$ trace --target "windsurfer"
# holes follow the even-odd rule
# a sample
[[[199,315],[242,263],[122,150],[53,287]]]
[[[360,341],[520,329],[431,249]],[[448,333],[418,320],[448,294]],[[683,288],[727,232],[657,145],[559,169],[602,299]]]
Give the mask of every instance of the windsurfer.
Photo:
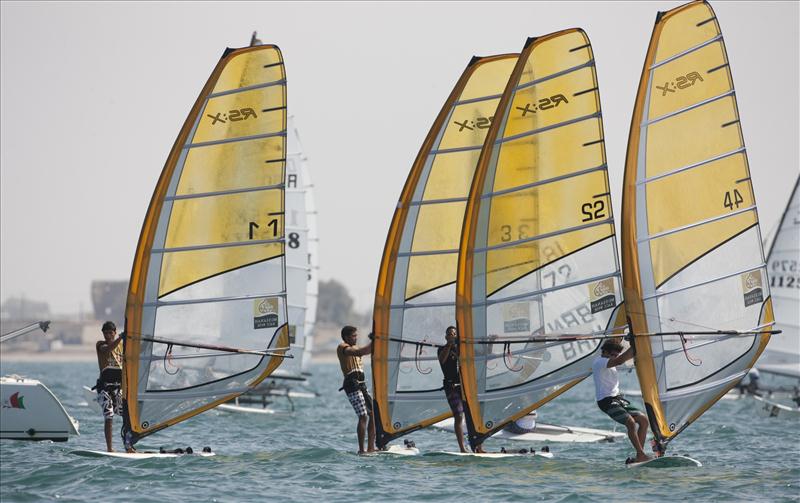
[[[372,350],[372,341],[365,346],[359,348],[356,344],[358,336],[357,328],[350,326],[344,326],[341,331],[342,342],[337,348],[337,354],[342,372],[344,376],[344,382],[339,391],[344,390],[358,418],[357,432],[359,448],[358,454],[375,451],[375,427],[372,406],[372,399],[367,390],[362,363],[362,356],[370,354]],[[368,450],[364,451],[364,440],[366,427],[368,426]]]
[[[121,344],[122,340],[122,333],[118,338],[115,324],[111,321],[106,321],[101,328],[104,340],[96,342],[96,350],[100,373],[95,388],[104,418],[104,433],[108,452],[114,452],[112,445],[113,416],[122,414],[122,400],[121,383],[123,359]],[[128,452],[133,452],[132,447],[125,446]]]
[[[446,329],[445,336],[446,344],[438,349],[437,354],[443,375],[443,383],[444,391],[454,419],[454,427],[459,447],[461,452],[467,452],[464,443],[463,423],[464,417],[464,408],[461,393],[461,386],[459,364],[459,356],[457,328],[450,326]],[[474,452],[483,453],[483,446],[478,444]]]
[[[615,421],[626,426],[629,439],[637,453],[634,462],[642,462],[651,459],[642,449],[645,444],[648,426],[648,421],[646,415],[632,406],[619,392],[619,382],[616,367],[626,362],[634,357],[634,347],[630,347],[624,352],[621,344],[613,340],[608,340],[601,346],[601,355],[595,359],[592,366],[598,407]]]

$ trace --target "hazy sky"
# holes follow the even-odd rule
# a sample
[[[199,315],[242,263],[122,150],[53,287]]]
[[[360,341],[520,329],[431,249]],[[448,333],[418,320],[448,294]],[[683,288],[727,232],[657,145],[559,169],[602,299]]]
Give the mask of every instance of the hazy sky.
[[[230,3],[52,3],[2,2],[0,167],[0,297],[17,296],[48,301],[56,313],[90,309],[91,279],[127,279],[144,214],[165,159],[199,91],[225,48],[246,46],[254,29],[265,43],[279,44],[286,60],[290,114],[295,116],[315,182],[320,217],[320,278],[338,278],[350,288],[362,310],[370,306],[388,225],[413,159],[443,102],[471,57],[519,51],[527,38],[570,27],[583,27],[590,37],[596,57],[614,205],[618,214],[626,143],[635,94],[656,13],[678,6],[681,2],[489,3],[365,3]],[[800,9],[797,2],[713,2],[727,44],[764,234],[776,225],[798,173]]]

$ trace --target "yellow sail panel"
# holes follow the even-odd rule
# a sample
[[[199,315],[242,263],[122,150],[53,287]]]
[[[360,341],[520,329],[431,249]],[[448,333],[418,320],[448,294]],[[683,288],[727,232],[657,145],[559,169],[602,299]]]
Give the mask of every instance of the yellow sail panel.
[[[176,193],[182,195],[251,188],[253,187],[279,185],[283,182],[284,160],[283,137],[277,136],[246,142],[225,143],[193,148],[188,151]]]
[[[486,134],[493,120],[504,87],[517,55],[503,55],[484,58],[474,58],[462,75],[436,119],[412,167],[389,230],[378,280],[374,313],[375,340],[373,354],[373,382],[379,420],[378,443],[382,446],[391,439],[445,418],[451,414],[442,386],[442,374],[432,344],[444,344],[445,328],[455,324],[455,301],[454,288],[460,235],[467,195]]]
[[[159,295],[165,295],[202,279],[277,257],[283,254],[283,246],[279,243],[262,244],[229,248],[218,248],[203,250],[184,251],[164,254],[162,272],[159,287]]]
[[[192,141],[195,144],[263,134],[277,133],[286,129],[286,117],[285,108],[286,98],[284,85],[277,85],[252,90],[229,94],[209,99]]]
[[[503,138],[529,133],[531,124],[535,124],[538,129],[542,129],[571,120],[597,113],[597,101],[596,94],[590,90],[596,88],[593,67],[583,67],[570,73],[568,78],[552,78],[518,90],[515,94],[503,133]],[[537,62],[534,66],[533,75],[543,75]]]
[[[125,372],[123,386],[126,404],[125,437],[129,443],[168,426],[173,425],[250,389],[276,368],[288,348],[284,251],[284,183],[286,109],[283,64],[276,46],[260,46],[226,51],[202,91],[179,134],[159,180],[145,219],[133,266],[126,310]]]
[[[212,94],[254,86],[260,86],[274,83],[285,79],[285,73],[281,51],[276,47],[266,47],[260,50],[239,53],[229,60],[216,82]]]
[[[424,200],[446,199],[462,197],[468,193],[475,166],[480,154],[480,150],[473,149],[458,152],[454,152],[444,155],[436,156],[432,164],[423,196]],[[460,229],[461,218],[458,225]]]
[[[660,34],[656,50],[650,64],[658,63],[675,56],[691,48],[707,42],[720,35],[719,27],[716,21],[716,17],[710,5],[702,1],[697,1],[677,8],[667,13],[661,21]]]
[[[646,408],[657,439],[664,446],[741,379],[766,345],[773,319],[757,215],[728,59],[715,15],[708,4],[697,1],[658,15],[645,62],[632,120],[625,171],[622,248],[626,308],[636,339],[636,366]],[[731,330],[739,335],[723,337],[714,335],[714,330]],[[699,327],[712,333],[699,335]]]
[[[592,163],[604,158],[602,124],[599,118],[586,119],[558,128],[505,142],[501,150],[498,164],[515,166],[515,169],[497,170],[494,180],[494,191],[500,191],[533,183],[537,180],[554,178],[569,173],[592,167]],[[580,144],[581,148],[569,149],[557,148],[566,141],[573,141]],[[540,154],[545,159],[544,151],[548,162],[540,162]]]
[[[648,128],[646,157],[647,177],[653,177],[701,162],[708,161],[716,156],[734,152],[743,147],[734,96],[727,96],[721,99],[651,124]],[[707,141],[697,142],[697,137],[703,137]]]
[[[580,345],[566,339],[568,334],[612,333],[615,308],[622,296],[617,259],[598,92],[592,48],[584,31],[573,29],[529,40],[504,91],[495,121],[487,135],[470,192],[462,234],[457,283],[457,318],[461,335],[460,354],[462,384],[469,411],[467,422],[471,445],[476,445],[511,421],[559,395],[590,374],[590,365],[599,345],[597,339]],[[532,341],[532,337],[550,337],[546,342]]]

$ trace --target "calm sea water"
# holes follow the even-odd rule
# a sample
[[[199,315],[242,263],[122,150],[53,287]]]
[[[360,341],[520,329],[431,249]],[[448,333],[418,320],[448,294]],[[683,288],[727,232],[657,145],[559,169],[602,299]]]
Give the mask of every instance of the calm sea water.
[[[703,468],[662,470],[626,469],[622,461],[633,452],[627,441],[607,444],[550,444],[556,458],[481,459],[428,455],[418,457],[356,456],[355,417],[343,393],[336,392],[341,382],[337,365],[316,365],[310,386],[321,394],[317,399],[295,399],[295,412],[268,416],[211,411],[140,441],[139,448],[212,446],[216,457],[141,460],[137,461],[79,457],[70,452],[77,449],[103,449],[102,417],[85,403],[79,387],[93,384],[97,372],[94,363],[6,363],[2,364],[2,374],[16,373],[41,380],[59,397],[70,414],[80,421],[81,434],[65,443],[0,441],[0,499],[4,502],[41,501],[348,501],[507,501],[536,500],[561,501],[800,501],[800,419],[760,418],[751,400],[721,401],[669,446],[672,453],[687,453],[703,462]],[[587,381],[540,410],[540,420],[559,424],[613,429],[614,424],[595,407],[591,381]],[[456,450],[453,434],[432,430],[409,435],[423,451]],[[485,446],[492,451],[510,444],[490,439]],[[120,446],[116,432],[119,423],[115,423],[115,446]]]

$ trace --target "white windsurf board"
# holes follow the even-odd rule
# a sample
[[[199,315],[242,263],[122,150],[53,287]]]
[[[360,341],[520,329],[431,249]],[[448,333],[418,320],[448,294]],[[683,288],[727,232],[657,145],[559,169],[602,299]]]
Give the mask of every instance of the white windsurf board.
[[[85,457],[107,457],[129,459],[171,458],[182,457],[186,456],[193,457],[211,457],[216,455],[212,452],[196,452],[191,454],[165,453],[150,451],[143,451],[131,453],[123,452],[110,452],[99,450],[75,450],[70,453]]]
[[[649,461],[629,463],[625,464],[629,468],[645,467],[652,468],[670,468],[693,467],[702,467],[702,463],[690,457],[678,455],[670,456],[664,456],[650,459]]]

